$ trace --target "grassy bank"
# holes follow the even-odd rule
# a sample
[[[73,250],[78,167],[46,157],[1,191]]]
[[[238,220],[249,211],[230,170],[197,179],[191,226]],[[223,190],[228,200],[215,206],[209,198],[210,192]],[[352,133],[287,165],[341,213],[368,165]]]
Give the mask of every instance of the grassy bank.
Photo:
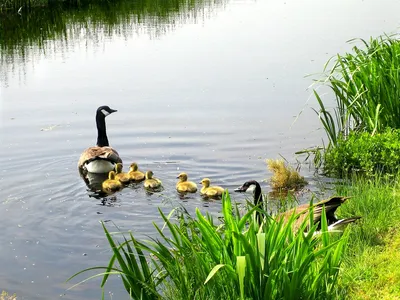
[[[397,179],[392,178],[389,180],[382,177],[377,177],[373,180],[355,178],[347,185],[337,186],[337,194],[353,196],[346,204],[340,208],[339,213],[342,216],[360,215],[362,218],[357,226],[351,226],[349,234],[349,240],[339,281],[338,297],[353,299],[400,299],[400,243],[400,185]]]

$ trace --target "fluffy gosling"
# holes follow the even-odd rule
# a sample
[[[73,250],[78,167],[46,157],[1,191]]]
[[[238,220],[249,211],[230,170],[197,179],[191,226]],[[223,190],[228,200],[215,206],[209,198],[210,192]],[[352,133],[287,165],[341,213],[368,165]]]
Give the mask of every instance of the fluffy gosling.
[[[177,178],[179,179],[179,180],[176,185],[176,188],[178,192],[187,192],[194,193],[197,191],[197,187],[196,183],[189,181],[187,181],[188,177],[186,173],[183,172],[179,174]]]

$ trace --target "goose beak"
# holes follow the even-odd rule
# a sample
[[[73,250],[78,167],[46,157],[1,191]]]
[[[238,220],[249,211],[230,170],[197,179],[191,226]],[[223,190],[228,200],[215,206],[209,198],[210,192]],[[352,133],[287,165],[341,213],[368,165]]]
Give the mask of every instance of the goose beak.
[[[110,109],[111,113],[118,112],[116,111],[118,110]]]
[[[236,192],[246,192],[247,189],[242,186],[240,187],[239,187],[233,190]]]

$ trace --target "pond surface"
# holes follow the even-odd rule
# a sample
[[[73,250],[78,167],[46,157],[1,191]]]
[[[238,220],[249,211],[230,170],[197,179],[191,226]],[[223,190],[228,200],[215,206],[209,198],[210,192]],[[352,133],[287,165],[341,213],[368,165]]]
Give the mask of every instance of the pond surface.
[[[295,151],[321,144],[324,134],[311,107],[316,107],[311,90],[307,89],[313,80],[305,75],[321,72],[324,64],[332,55],[352,49],[345,41],[354,38],[365,38],[395,32],[399,24],[400,1],[294,1],[166,1],[163,7],[142,0],[132,3],[120,2],[110,7],[90,6],[80,9],[54,8],[52,12],[42,8],[29,13],[1,15],[0,51],[1,109],[0,227],[2,231],[0,239],[0,288],[17,294],[19,299],[100,299],[99,280],[93,280],[67,291],[66,279],[77,271],[89,267],[106,265],[111,255],[99,221],[110,220],[122,230],[131,230],[140,237],[155,234],[151,222],[161,222],[156,208],[160,206],[166,211],[182,203],[192,213],[196,207],[218,214],[221,208],[220,201],[205,201],[197,194],[180,198],[175,191],[176,175],[185,170],[191,179],[198,182],[205,176],[231,191],[248,179],[264,180],[271,176],[266,167],[265,159],[283,156],[293,163]],[[143,170],[152,169],[157,177],[163,180],[165,189],[162,193],[147,195],[141,186],[127,189],[106,200],[91,198],[77,171],[77,162],[81,151],[96,143],[95,110],[99,105],[107,105],[119,111],[106,119],[110,144],[118,150],[126,166],[135,160]],[[128,299],[118,278],[113,278],[106,287],[106,299]],[[305,166],[301,171],[310,182],[309,189],[318,191],[318,181],[312,177],[314,173]],[[234,200],[244,201],[244,195],[235,195]],[[263,183],[264,193],[269,189],[268,183]],[[110,230],[115,231],[114,224],[108,222]]]

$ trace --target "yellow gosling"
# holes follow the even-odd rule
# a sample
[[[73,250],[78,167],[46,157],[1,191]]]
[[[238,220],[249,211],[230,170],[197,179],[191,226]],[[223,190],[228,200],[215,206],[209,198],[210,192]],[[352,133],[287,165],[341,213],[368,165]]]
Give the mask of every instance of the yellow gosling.
[[[145,174],[138,170],[138,165],[136,163],[132,163],[130,166],[130,169],[128,173],[129,175],[131,180],[138,181],[143,181],[145,178]]]
[[[118,180],[115,179],[115,175],[116,175],[114,171],[110,171],[109,174],[109,178],[102,183],[102,190],[107,193],[112,193],[121,190],[123,186],[122,187],[122,183]]]
[[[210,182],[211,183],[209,178],[205,178],[200,182],[202,185],[202,187],[200,193],[203,195],[210,197],[219,197],[223,195],[224,190],[222,187],[218,186],[210,186]]]
[[[183,172],[179,174],[177,178],[179,179],[179,180],[176,185],[176,188],[178,192],[188,192],[193,193],[197,191],[197,187],[196,183],[189,181],[187,181],[188,177],[186,173]]]
[[[147,171],[145,176],[146,180],[144,182],[144,187],[148,189],[154,189],[158,188],[162,186],[162,181],[157,178],[153,178],[153,173],[150,169],[149,171]]]
[[[116,171],[115,179],[120,181],[121,182],[126,184],[130,182],[130,175],[127,173],[122,172],[123,165],[121,163],[117,163],[115,167],[115,173]]]

